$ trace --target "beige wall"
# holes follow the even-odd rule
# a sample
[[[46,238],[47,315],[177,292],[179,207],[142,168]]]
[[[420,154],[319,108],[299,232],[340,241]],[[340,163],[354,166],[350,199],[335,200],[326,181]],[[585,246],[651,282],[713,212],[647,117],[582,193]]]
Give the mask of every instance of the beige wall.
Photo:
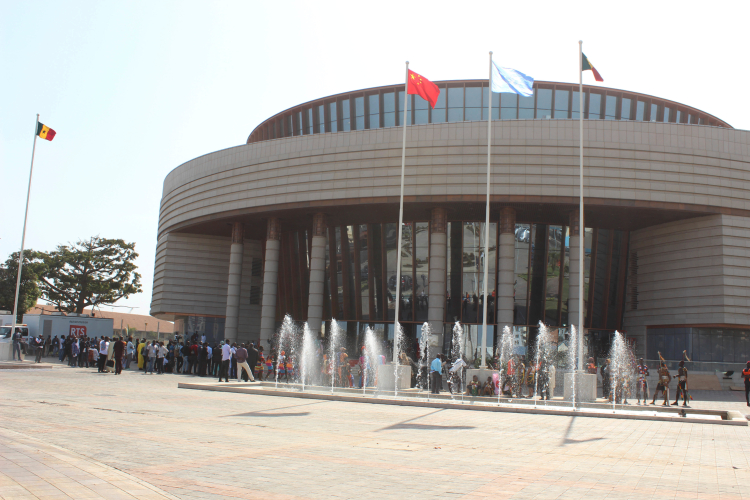
[[[189,234],[170,233],[159,239],[157,247],[153,294],[150,314],[170,320],[179,315],[201,315],[224,316],[226,312],[226,299],[231,238],[202,236]],[[239,336],[243,341],[259,336],[260,320],[260,305],[250,305],[250,289],[252,285],[262,286],[261,277],[251,277],[252,259],[262,259],[260,243],[256,241],[246,240],[244,244],[243,269],[241,286]]]
[[[750,324],[750,219],[738,216],[717,215],[653,226],[630,233],[630,260],[637,253],[638,263],[637,281],[638,297],[637,310],[631,310],[631,294],[628,292],[623,326],[630,336],[634,336],[645,342],[645,326],[672,325],[720,324],[745,326]]]
[[[165,178],[160,218],[160,235],[174,226],[199,218],[234,211],[266,211],[288,203],[341,204],[341,200],[399,196],[402,128],[393,128],[368,131],[341,132],[280,139],[239,146],[201,156],[176,168]],[[750,199],[745,195],[750,188],[750,132],[691,125],[594,120],[584,122],[587,172],[585,195],[625,202],[665,202],[750,210]],[[578,197],[578,122],[573,120],[512,120],[493,123],[493,196]],[[409,126],[405,195],[430,197],[431,202],[452,195],[483,195],[486,166],[486,124],[481,122]]]

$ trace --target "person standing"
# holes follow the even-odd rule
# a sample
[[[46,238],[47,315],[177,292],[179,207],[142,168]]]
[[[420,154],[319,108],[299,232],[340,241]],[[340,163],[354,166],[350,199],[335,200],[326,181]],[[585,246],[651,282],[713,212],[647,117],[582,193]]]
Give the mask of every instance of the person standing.
[[[199,346],[198,376],[205,377],[207,373],[208,361],[208,350],[207,345],[208,344],[204,343]]]
[[[439,394],[440,390],[442,386],[442,362],[444,355],[439,353],[432,362],[430,366],[431,388],[431,394]]]
[[[668,389],[671,377],[665,363],[662,362],[658,374],[658,382],[654,394],[653,399],[651,404],[655,405],[656,398],[660,391],[664,392],[663,393],[664,398],[663,407],[668,405]]]
[[[12,338],[13,344],[13,360],[16,361],[16,353],[18,353],[18,361],[23,361],[21,354],[20,344],[21,340],[21,330],[16,327]]]
[[[230,364],[232,357],[232,350],[229,343],[228,339],[222,346],[221,351],[222,355],[222,359],[219,374],[219,382],[221,382],[223,377],[227,383],[228,379]]]
[[[750,406],[750,361],[748,361],[746,367],[742,372],[742,376],[744,380],[745,393],[747,406]]]
[[[34,340],[36,350],[35,363],[41,363],[41,359],[44,353],[45,343],[43,337],[39,334]]]
[[[247,362],[251,369],[251,373],[253,376],[255,371],[258,363],[259,353],[252,342],[250,342],[247,349],[248,355]],[[251,380],[255,378],[251,375]]]
[[[124,369],[129,369],[135,350],[132,337],[129,337],[126,345]]]
[[[207,366],[207,373],[210,374],[212,373],[213,363],[213,350],[209,343],[207,341],[205,344],[207,354],[206,358]]]
[[[679,364],[677,375],[677,380],[678,380],[676,392],[676,401],[671,405],[677,406],[679,403],[680,394],[683,398],[683,407],[687,406],[688,388],[688,371],[685,367],[685,363],[682,359]]]
[[[639,363],[636,368],[637,375],[636,392],[638,403],[636,404],[640,404],[641,398],[641,391],[643,391],[643,405],[647,404],[648,393],[649,393],[647,378],[645,378],[649,376],[649,371],[647,366],[644,362],[644,358],[639,358]]]
[[[236,348],[235,355],[237,362],[237,379],[238,383],[241,382],[242,370],[243,370],[247,373],[250,383],[255,381],[251,368],[247,361],[248,359],[248,352],[244,344],[241,344],[240,347]]]
[[[109,346],[109,342],[105,336],[99,343],[98,350],[99,354],[98,367],[98,372],[103,373],[105,369],[105,363],[106,363]]]
[[[117,375],[121,374],[123,366],[123,357],[125,353],[125,343],[123,342],[121,337],[116,337],[114,341],[113,353],[115,361],[115,374]]]

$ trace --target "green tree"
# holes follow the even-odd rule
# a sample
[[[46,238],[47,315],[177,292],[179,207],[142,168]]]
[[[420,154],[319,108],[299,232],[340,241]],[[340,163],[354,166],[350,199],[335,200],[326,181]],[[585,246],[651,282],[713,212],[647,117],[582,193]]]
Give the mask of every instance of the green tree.
[[[140,281],[140,274],[136,272],[137,267],[134,262],[138,255],[134,249],[136,243],[127,243],[121,239],[108,239],[95,236],[85,240],[80,240],[74,245],[59,245],[57,249],[45,255],[43,259],[46,267],[40,283],[44,299],[56,305],[59,310],[71,313],[82,313],[86,307],[113,303],[120,299],[142,291]]]
[[[22,271],[18,305],[18,313],[16,321],[20,322],[24,313],[35,306],[42,292],[39,286],[40,276],[44,272],[43,253],[29,249],[24,251],[24,259]],[[13,311],[18,272],[18,263],[19,253],[14,251],[0,268],[0,309]]]

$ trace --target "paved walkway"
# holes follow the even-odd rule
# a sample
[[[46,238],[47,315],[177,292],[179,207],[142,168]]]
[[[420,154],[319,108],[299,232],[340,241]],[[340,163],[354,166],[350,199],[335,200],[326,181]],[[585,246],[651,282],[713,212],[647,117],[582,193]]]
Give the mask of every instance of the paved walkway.
[[[51,370],[5,370],[0,373],[0,427],[27,434],[79,456],[143,481],[182,499],[259,498],[265,500],[307,498],[405,499],[410,498],[455,499],[483,498],[544,499],[750,499],[750,431],[748,427],[476,412],[291,399],[175,389],[178,381],[196,380],[189,376],[128,374],[117,376],[84,369],[56,367]],[[695,405],[733,409],[749,413],[740,393],[723,392],[708,404],[696,394]],[[2,433],[0,443],[8,447],[6,433]]]
[[[146,482],[99,462],[20,433],[0,428],[0,498],[4,500],[39,499],[106,499],[110,500],[143,499],[163,500],[176,498]]]

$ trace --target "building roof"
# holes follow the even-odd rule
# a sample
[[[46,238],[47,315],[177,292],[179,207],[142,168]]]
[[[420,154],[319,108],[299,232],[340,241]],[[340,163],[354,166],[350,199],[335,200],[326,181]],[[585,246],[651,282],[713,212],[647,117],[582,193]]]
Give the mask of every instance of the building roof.
[[[158,319],[152,316],[119,312],[96,310],[93,315],[91,309],[85,309],[84,313],[93,317],[106,318],[112,318],[114,322],[113,326],[115,329],[126,328],[135,328],[139,331],[157,331],[158,324],[158,331],[162,333],[174,333],[174,323],[167,321]],[[58,313],[54,305],[38,303],[35,307],[26,312],[26,314],[45,314]]]

